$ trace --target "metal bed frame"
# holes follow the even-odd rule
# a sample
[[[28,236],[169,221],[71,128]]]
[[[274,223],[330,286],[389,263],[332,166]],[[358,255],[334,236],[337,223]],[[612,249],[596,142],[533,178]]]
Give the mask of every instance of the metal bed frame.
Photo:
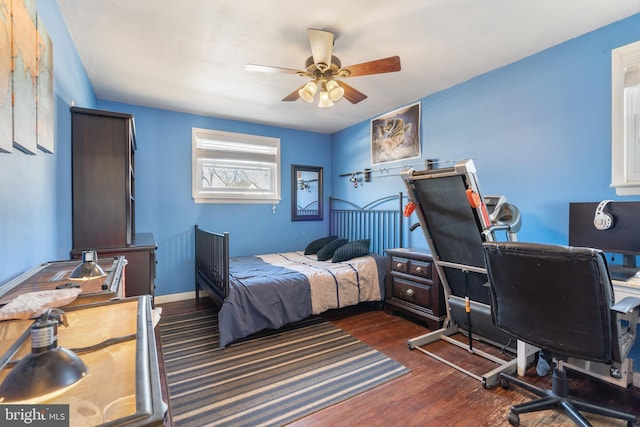
[[[394,247],[402,247],[404,223],[402,214],[403,192],[396,195],[384,197],[369,203],[363,207],[342,199],[331,197],[329,201],[329,224],[330,234],[336,234],[349,240],[370,239],[370,251],[382,255],[386,249]],[[203,288],[216,304],[221,305],[224,300],[229,293],[229,244],[230,236],[228,232],[221,233],[204,230],[195,224],[195,287],[196,299],[199,299],[199,290]],[[397,208],[377,209],[382,206],[390,205],[397,200]]]

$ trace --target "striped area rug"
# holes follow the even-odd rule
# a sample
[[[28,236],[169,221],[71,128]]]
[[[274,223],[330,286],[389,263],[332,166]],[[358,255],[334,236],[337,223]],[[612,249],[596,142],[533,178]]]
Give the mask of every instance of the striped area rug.
[[[408,372],[407,368],[319,317],[314,317],[279,330],[253,337],[223,349],[218,348],[216,314],[212,311],[207,310],[163,318],[159,325],[174,426],[178,427],[227,426],[280,426],[375,387]]]

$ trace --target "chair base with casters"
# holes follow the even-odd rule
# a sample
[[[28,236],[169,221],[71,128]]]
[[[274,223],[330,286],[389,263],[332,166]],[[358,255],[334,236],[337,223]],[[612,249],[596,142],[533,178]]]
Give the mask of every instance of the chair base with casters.
[[[640,313],[640,298],[626,296],[616,303],[605,254],[596,249],[534,243],[512,242],[505,243],[485,242],[483,246],[491,294],[492,320],[498,328],[522,341],[538,348],[557,361],[553,374],[551,391],[543,389],[504,373],[500,380],[503,386],[513,383],[538,396],[537,400],[512,406],[507,420],[513,425],[519,425],[519,416],[523,413],[555,409],[562,411],[578,426],[591,426],[581,412],[624,420],[628,426],[640,425],[637,415],[590,403],[569,396],[569,386],[565,368],[571,366],[566,362],[572,358],[612,366],[623,366],[636,337],[637,324]],[[622,322],[624,316],[628,316],[628,324]]]
[[[586,402],[576,398],[569,396],[569,384],[567,374],[562,361],[558,361],[558,366],[553,370],[552,386],[550,390],[536,386],[514,376],[504,373],[500,374],[501,385],[508,389],[510,384],[514,384],[540,397],[539,399],[511,406],[508,416],[509,423],[514,426],[520,426],[520,414],[555,409],[561,410],[569,416],[577,425],[586,427],[591,425],[588,421],[579,411],[627,421],[627,427],[638,426],[640,421],[636,415]]]

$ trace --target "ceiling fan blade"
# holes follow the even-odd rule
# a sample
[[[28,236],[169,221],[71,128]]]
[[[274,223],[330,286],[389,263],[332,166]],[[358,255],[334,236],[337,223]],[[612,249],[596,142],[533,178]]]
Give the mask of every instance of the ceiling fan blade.
[[[347,84],[340,80],[339,84],[344,90],[343,98],[347,99],[350,103],[355,104],[362,101],[367,98],[367,95],[359,91]]]
[[[278,67],[261,65],[253,64],[246,64],[246,70],[249,71],[265,72],[272,73],[298,74],[300,73],[304,74],[303,71],[287,68]]]
[[[352,77],[376,74],[394,72],[401,71],[400,56],[393,56],[391,57],[385,58],[349,66],[342,68],[349,71],[350,73],[348,77]]]
[[[314,62],[318,68],[322,69],[318,64],[324,64],[327,68],[331,65],[332,53],[332,49],[334,41],[334,35],[330,32],[309,28],[308,31],[308,37]]]
[[[306,83],[296,89],[284,98],[283,97],[282,101],[295,101],[300,98],[299,91],[301,89],[305,87]]]

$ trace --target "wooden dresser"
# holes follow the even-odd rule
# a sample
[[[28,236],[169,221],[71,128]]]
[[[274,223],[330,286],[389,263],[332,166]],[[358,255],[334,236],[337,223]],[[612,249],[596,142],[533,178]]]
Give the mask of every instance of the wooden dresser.
[[[121,248],[98,248],[96,251],[100,259],[122,256],[126,258],[127,262],[126,273],[127,283],[125,296],[151,295],[153,298],[155,287],[156,265],[156,250],[157,246],[154,238],[151,233],[135,233],[132,244]],[[82,250],[72,250],[72,257],[79,259],[82,257]]]
[[[386,289],[385,308],[393,312],[401,312],[415,319],[426,323],[431,330],[440,328],[446,316],[446,308],[444,298],[444,292],[430,254],[420,250],[400,248],[386,250],[388,275]]]
[[[153,297],[155,289],[156,253],[157,245],[152,233],[141,233],[136,230],[135,219],[136,206],[135,179],[135,154],[137,147],[134,117],[130,114],[82,108],[71,107],[72,127],[72,177],[73,225],[71,258],[80,258],[83,250],[96,250],[99,257],[125,256],[127,260],[127,283],[126,296],[149,295]]]

